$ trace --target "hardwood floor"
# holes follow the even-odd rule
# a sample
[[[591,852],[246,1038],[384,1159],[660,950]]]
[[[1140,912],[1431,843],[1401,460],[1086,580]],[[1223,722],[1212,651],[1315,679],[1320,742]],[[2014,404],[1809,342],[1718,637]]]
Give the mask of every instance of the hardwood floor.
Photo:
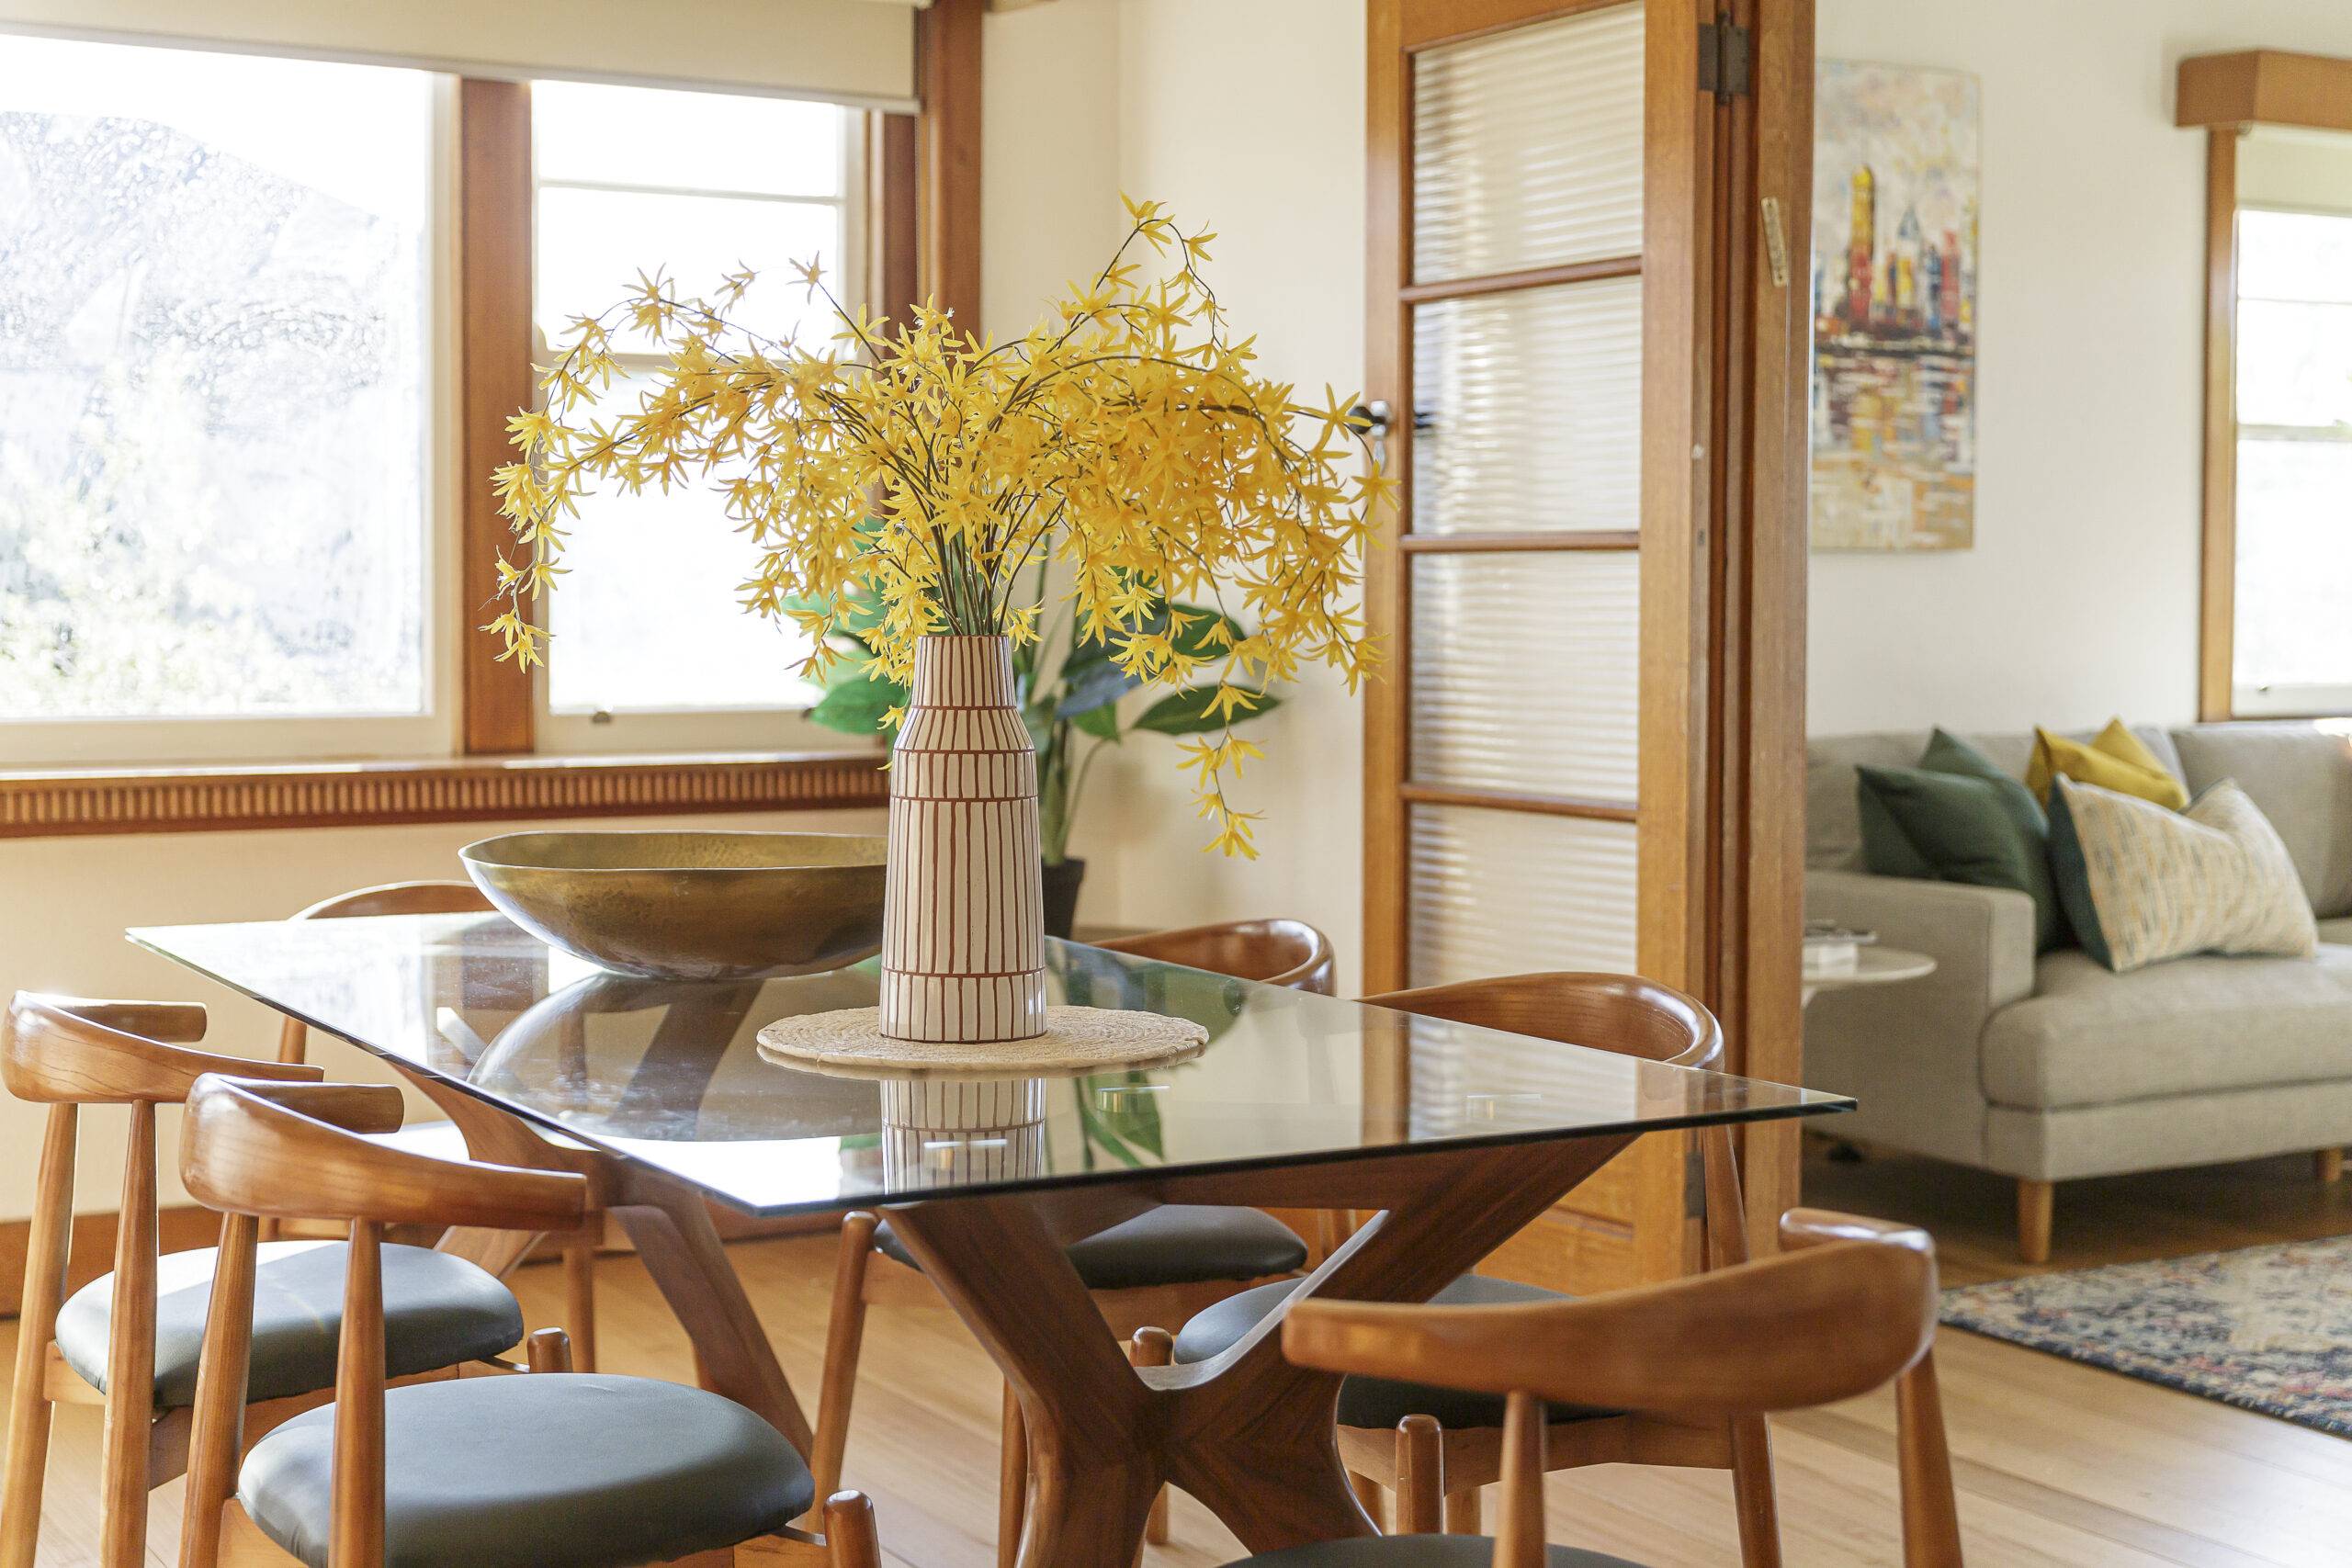
[[[2352,1442],[1973,1336],[1946,1331],[1938,1345],[1970,1560],[1980,1568],[2164,1564],[2222,1568],[2340,1564],[2352,1532]],[[845,1475],[875,1496],[888,1561],[904,1568],[983,1568],[993,1562],[998,1386],[992,1369],[944,1310],[885,1310],[871,1319]],[[1791,1568],[1854,1568],[1898,1562],[1891,1397],[1876,1396],[1775,1422],[1784,1537]],[[1719,1568],[1738,1561],[1728,1478],[1718,1472],[1604,1468],[1550,1478],[1551,1539],[1618,1553],[1658,1568]],[[2300,1235],[2352,1229],[2352,1190],[2295,1197],[2284,1168],[2208,1187],[2165,1179],[2061,1192],[2056,1264],[2083,1265],[2086,1247],[2128,1252],[2123,1227],[2145,1220],[2158,1252],[2228,1243],[2215,1231],[2266,1188],[2281,1205],[2233,1232],[2242,1246],[2286,1227]],[[1949,1226],[1955,1280],[1998,1271],[2007,1190],[1948,1168],[1875,1161],[1860,1167],[1808,1165],[1808,1198]],[[829,1236],[739,1244],[730,1249],[799,1389],[813,1399],[831,1258]],[[598,1265],[604,1368],[682,1380],[690,1374],[687,1347],[635,1258],[620,1255]],[[98,1413],[67,1408],[57,1425],[40,1561],[43,1568],[80,1568],[95,1561]],[[1236,1542],[1202,1506],[1179,1495],[1171,1545],[1147,1551],[1147,1568],[1210,1568],[1236,1555]],[[526,1268],[515,1280],[532,1325],[560,1316],[564,1285],[560,1267]],[[180,1483],[156,1494],[151,1562],[166,1568],[175,1549]],[[0,1325],[0,1368],[13,1341],[14,1323]]]

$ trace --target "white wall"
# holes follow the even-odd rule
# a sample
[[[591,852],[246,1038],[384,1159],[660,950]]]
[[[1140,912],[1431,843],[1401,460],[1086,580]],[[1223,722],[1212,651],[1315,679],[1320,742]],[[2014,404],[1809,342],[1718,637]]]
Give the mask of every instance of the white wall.
[[[1125,228],[1117,194],[1165,201],[1186,225],[1204,223],[1218,231],[1208,273],[1240,334],[1257,333],[1265,371],[1309,389],[1357,387],[1363,372],[1363,0],[1056,0],[989,18],[987,48],[984,310],[993,331],[1018,331],[1068,278],[1091,276]],[[1090,862],[1082,919],[1159,925],[1251,915],[1289,914],[1315,921],[1339,943],[1343,985],[1352,984],[1360,925],[1359,706],[1337,681],[1314,676],[1251,733],[1268,751],[1236,794],[1266,815],[1255,863],[1208,855],[1170,742],[1139,735],[1096,768],[1072,849]]]
[[[1811,572],[1809,729],[1820,734],[1942,724],[1965,730],[2094,725],[2117,713],[2140,722],[2195,717],[2198,643],[2205,133],[2173,126],[2173,81],[2181,56],[2250,47],[2352,54],[2352,6],[2327,0],[1971,0],[1963,6],[1821,0],[1817,48],[1826,57],[1971,70],[1983,83],[1976,543],[1972,551],[1891,556],[1815,555]]]

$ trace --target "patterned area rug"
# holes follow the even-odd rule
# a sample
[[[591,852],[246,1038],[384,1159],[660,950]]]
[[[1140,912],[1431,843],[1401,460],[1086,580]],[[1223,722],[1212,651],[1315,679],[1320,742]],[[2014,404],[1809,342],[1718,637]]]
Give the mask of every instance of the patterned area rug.
[[[2352,1438],[2352,1236],[2228,1251],[2173,1260],[2109,1267],[1953,1289],[1943,1294],[1942,1320],[1947,1324],[2276,1416],[2332,1434]]]

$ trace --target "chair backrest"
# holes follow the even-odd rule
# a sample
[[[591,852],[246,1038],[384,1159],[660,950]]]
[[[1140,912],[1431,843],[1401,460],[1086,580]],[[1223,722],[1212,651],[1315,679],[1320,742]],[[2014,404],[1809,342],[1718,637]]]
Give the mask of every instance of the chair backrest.
[[[470,882],[449,880],[419,880],[373,886],[330,897],[298,911],[291,919],[302,919],[453,913],[494,912],[494,905]],[[289,1018],[282,1024],[278,1057],[282,1062],[301,1062],[307,1060],[307,1028],[300,1021]]]
[[[260,1216],[348,1222],[350,1236],[337,1363],[331,1560],[338,1564],[383,1561],[385,1356],[380,1244],[386,1224],[452,1224],[530,1231],[576,1229],[587,1211],[588,1182],[577,1174],[444,1158],[373,1141],[361,1134],[394,1131],[402,1119],[401,1092],[389,1085],[266,1082],[208,1074],[190,1090],[181,1140],[182,1179],[192,1196],[226,1215],[199,1362],[188,1482],[190,1498],[226,1500],[242,1440]]]
[[[1635,976],[1605,972],[1543,972],[1489,978],[1366,996],[1363,1003],[1690,1067],[1713,1068],[1718,1065],[1724,1046],[1720,1024],[1709,1009],[1686,994]]]
[[[1544,1404],[1549,1401],[1707,1418],[1748,1416],[1835,1403],[1897,1380],[1926,1380],[1899,1393],[1897,1435],[1903,1452],[1905,1561],[1916,1568],[1959,1563],[1959,1542],[1950,1508],[1950,1474],[1928,1359],[1937,1315],[1937,1266],[1927,1233],[1874,1221],[1795,1210],[1782,1224],[1791,1252],[1668,1282],[1594,1296],[1513,1305],[1442,1307],[1309,1301],[1295,1305],[1283,1325],[1284,1354],[1317,1369],[1466,1389],[1508,1397],[1497,1568],[1542,1563]]]
[[[1334,955],[1331,942],[1320,930],[1306,922],[1284,918],[1216,923],[1150,932],[1098,942],[1102,949],[1188,966],[1253,981],[1326,995],[1334,993]]]
[[[159,1250],[156,1106],[183,1101],[208,1073],[234,1072],[291,1084],[317,1079],[317,1068],[218,1055],[194,1047],[206,1032],[207,1010],[195,1004],[93,1000],[17,992],[0,1028],[0,1081],[17,1099],[49,1106],[28,1228],[15,1373],[18,1389],[40,1385],[68,1280],[80,1108],[85,1105],[126,1105],[129,1118],[113,1257],[107,1375],[109,1470],[121,1444],[137,1444],[140,1459],[125,1472],[142,1474],[153,1408]],[[120,1525],[135,1540],[143,1527],[144,1482],[131,1505],[108,1504],[109,1529]]]
[[[1705,1005],[1680,991],[1635,976],[1614,973],[1559,971],[1500,976],[1367,996],[1364,1004],[1566,1043],[1683,1067],[1714,1070],[1721,1066],[1724,1043],[1720,1023]],[[1715,1125],[1698,1132],[1704,1185],[1704,1234],[1710,1267],[1742,1261],[1749,1255],[1736,1161],[1729,1128]]]

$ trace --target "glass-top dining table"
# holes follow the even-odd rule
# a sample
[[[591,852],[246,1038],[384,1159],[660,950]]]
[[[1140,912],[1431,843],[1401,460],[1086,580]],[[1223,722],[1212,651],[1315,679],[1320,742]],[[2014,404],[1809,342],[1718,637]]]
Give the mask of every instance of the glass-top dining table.
[[[809,1426],[719,1242],[705,1198],[760,1217],[876,1208],[1003,1371],[1027,1417],[1033,1490],[1021,1560],[1029,1568],[1091,1568],[1129,1562],[1162,1482],[1192,1491],[1256,1551],[1372,1529],[1340,1468],[1331,1421],[1339,1379],[1283,1361],[1277,1312],[1214,1361],[1167,1368],[1131,1368],[1062,1249],[1167,1201],[1357,1211],[1368,1219],[1311,1274],[1304,1292],[1357,1300],[1422,1301],[1482,1258],[1644,1132],[1814,1115],[1851,1107],[1839,1097],[1403,1013],[1063,942],[1049,942],[1049,1000],[1184,1017],[1208,1031],[1206,1048],[1178,1064],[1057,1078],[878,1079],[807,1071],[763,1053],[758,1032],[783,1018],[875,1004],[879,982],[872,963],[817,975],[739,982],[648,981],[605,973],[552,950],[496,914],[137,928],[133,942],[386,1060],[428,1089],[486,1156],[586,1170],[694,1340],[707,1383],[757,1410],[808,1452]]]

